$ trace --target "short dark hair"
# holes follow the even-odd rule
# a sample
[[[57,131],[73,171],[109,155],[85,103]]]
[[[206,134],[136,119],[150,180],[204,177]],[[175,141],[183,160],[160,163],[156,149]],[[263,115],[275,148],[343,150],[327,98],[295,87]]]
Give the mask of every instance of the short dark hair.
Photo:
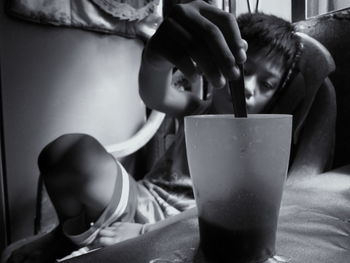
[[[292,23],[274,15],[266,14],[260,12],[258,13],[240,15],[237,20],[241,33],[242,38],[248,42],[248,52],[257,53],[264,51],[267,58],[273,62],[282,63],[281,66],[284,71],[281,81],[277,90],[273,97],[263,111],[264,112],[271,112],[281,93],[290,83],[297,71],[296,69],[296,65],[300,57],[302,46],[300,39],[295,33],[295,28]]]
[[[258,12],[260,13],[244,14],[240,15],[237,20],[241,33],[242,38],[248,42],[248,49],[253,52],[255,51],[266,50],[268,58],[272,59],[277,58],[283,58],[284,65],[282,65],[285,70],[289,70],[293,63],[299,48],[299,39],[295,34],[295,27],[288,21],[276,16]]]

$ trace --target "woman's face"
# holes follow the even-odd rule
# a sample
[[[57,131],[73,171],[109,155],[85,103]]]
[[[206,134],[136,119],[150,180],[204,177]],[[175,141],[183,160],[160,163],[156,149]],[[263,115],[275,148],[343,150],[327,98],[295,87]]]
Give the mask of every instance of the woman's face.
[[[270,59],[265,55],[265,52],[255,53],[250,54],[248,50],[248,56],[245,65],[244,79],[245,85],[245,96],[247,108],[247,113],[252,114],[261,113],[262,111],[273,97],[279,86],[283,76],[284,71],[282,67],[282,60]],[[216,111],[220,114],[229,114],[233,113],[233,108],[231,100],[230,92],[228,88],[224,88],[220,89],[214,89],[213,94],[213,105]]]

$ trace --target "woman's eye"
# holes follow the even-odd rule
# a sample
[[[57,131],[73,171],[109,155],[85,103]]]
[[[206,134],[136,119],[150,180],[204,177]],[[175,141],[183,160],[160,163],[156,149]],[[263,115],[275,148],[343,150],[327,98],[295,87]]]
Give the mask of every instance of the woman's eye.
[[[274,86],[268,82],[263,82],[263,87],[268,90],[270,90],[274,88]]]

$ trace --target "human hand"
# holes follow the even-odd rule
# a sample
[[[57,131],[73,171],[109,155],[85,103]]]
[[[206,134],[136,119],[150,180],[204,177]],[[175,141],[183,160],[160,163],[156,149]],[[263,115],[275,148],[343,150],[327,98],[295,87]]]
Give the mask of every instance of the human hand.
[[[101,230],[98,235],[95,242],[99,245],[104,246],[109,246],[125,240],[139,236],[141,233],[143,225],[142,224],[123,222],[117,222]]]
[[[241,39],[240,32],[235,18],[233,15],[223,11],[201,0],[195,0],[182,4],[175,5],[167,18],[165,19],[147,45],[144,52],[144,59],[155,67],[163,70],[169,68],[176,67],[183,72],[188,79],[194,81],[198,78],[198,70],[204,74],[207,79],[215,87],[220,87],[224,86],[227,80],[235,79],[239,77],[239,70],[236,63],[243,63],[246,59],[247,42]]]

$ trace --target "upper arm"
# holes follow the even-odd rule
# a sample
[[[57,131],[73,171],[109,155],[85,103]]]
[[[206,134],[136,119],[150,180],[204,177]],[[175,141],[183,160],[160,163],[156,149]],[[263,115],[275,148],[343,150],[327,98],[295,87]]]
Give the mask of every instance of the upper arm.
[[[296,148],[295,157],[290,169],[290,175],[295,176],[315,174],[321,173],[330,168],[334,150],[335,142],[336,107],[336,99],[334,87],[328,78],[326,79],[319,89],[302,128]]]

